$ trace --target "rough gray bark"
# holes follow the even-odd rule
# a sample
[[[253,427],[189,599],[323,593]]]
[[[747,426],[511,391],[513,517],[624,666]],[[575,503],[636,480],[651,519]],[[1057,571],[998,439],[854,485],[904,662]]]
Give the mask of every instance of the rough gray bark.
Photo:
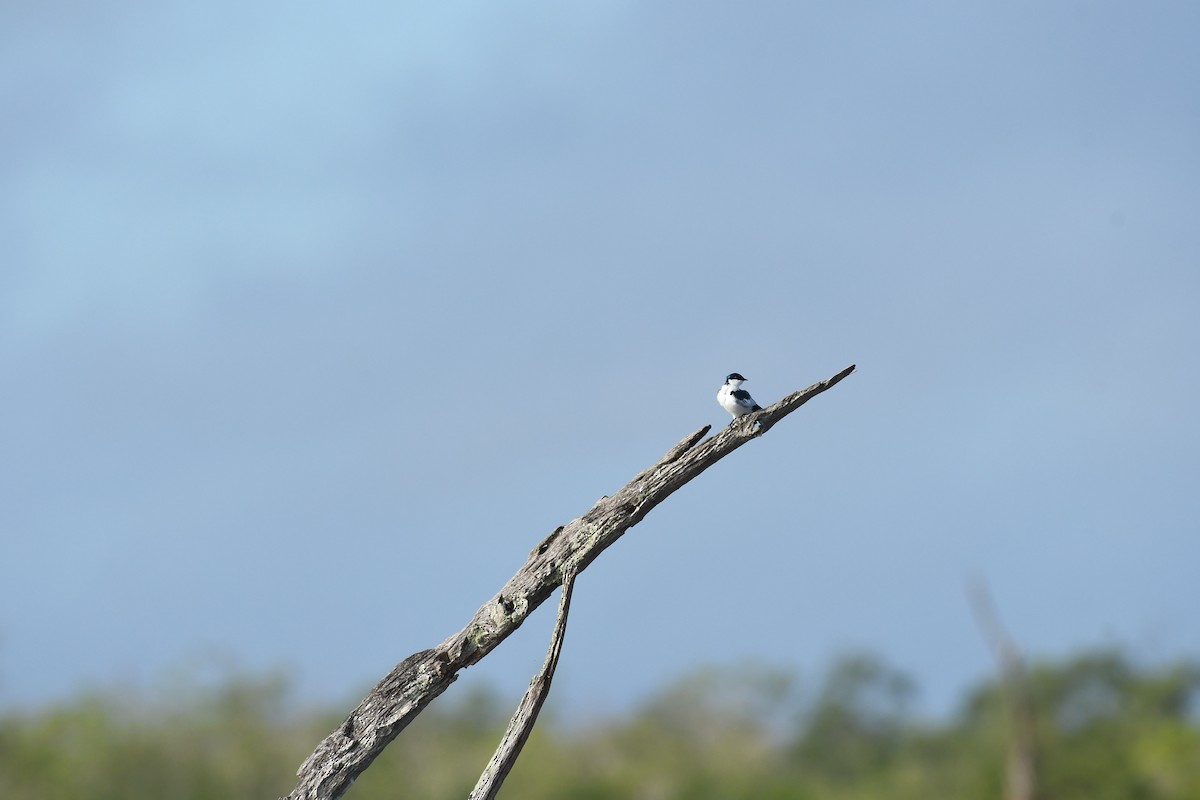
[[[830,388],[855,371],[853,364],[832,377],[791,394],[763,410],[737,420],[730,427],[701,442],[710,429],[707,425],[684,438],[652,465],[611,496],[603,497],[588,512],[553,531],[529,554],[527,561],[493,598],[483,605],[464,628],[434,648],[418,652],[401,661],[299,767],[297,787],[287,796],[288,800],[323,800],[340,797],[392,739],[455,680],[459,671],[479,661],[515,630],[561,584],[566,571],[577,574],[662,501],[725,456],[760,435],[815,396]]]
[[[495,753],[467,800],[494,800],[514,764],[530,734],[549,691],[562,647],[574,583],[574,573],[568,570],[564,574],[559,609],[545,661],[542,668],[523,697]]]

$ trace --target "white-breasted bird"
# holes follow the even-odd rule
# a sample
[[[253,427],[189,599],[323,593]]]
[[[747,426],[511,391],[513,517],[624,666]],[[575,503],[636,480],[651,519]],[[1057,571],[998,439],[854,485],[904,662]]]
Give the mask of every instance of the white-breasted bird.
[[[730,425],[739,418],[761,409],[748,392],[740,387],[746,379],[738,373],[730,373],[718,392],[717,397],[719,404],[734,417]]]

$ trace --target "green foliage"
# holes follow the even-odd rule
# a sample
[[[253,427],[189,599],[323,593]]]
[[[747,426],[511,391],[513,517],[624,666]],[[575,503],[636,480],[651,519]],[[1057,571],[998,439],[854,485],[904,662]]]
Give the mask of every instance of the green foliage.
[[[195,688],[158,701],[119,691],[87,694],[67,706],[48,709],[39,713],[10,716],[0,721],[0,796],[8,800],[41,800],[66,799],[125,800],[130,797],[201,798],[224,796],[277,796],[290,790],[290,775],[279,767],[317,733],[289,725],[282,712],[286,683],[276,675],[261,679],[233,678],[212,689]]]
[[[900,754],[908,736],[907,708],[915,691],[915,685],[908,677],[871,656],[857,655],[841,660],[831,669],[797,742],[795,752],[799,764],[807,771],[836,783],[852,783],[864,774],[876,774],[887,769]]]
[[[547,711],[506,784],[503,796],[536,800],[567,797],[583,800],[615,798],[806,800],[857,800],[944,797],[997,800],[1002,797],[1007,719],[1001,687],[992,681],[972,691],[955,718],[937,723],[915,719],[910,709],[915,690],[912,680],[875,657],[857,654],[837,662],[811,691],[803,692],[793,675],[752,665],[696,670],[622,717],[564,724]],[[111,800],[140,797],[168,800],[281,796],[291,789],[295,769],[316,743],[340,721],[340,714],[289,713],[287,681],[277,675],[252,678],[225,675],[215,680],[179,677],[155,699],[118,690],[87,694],[64,706],[0,717],[0,796],[6,800]],[[1030,669],[1044,798],[1200,798],[1200,730],[1196,718],[1200,665],[1188,663],[1154,667],[1140,666],[1118,651],[1101,651]],[[349,800],[465,798],[498,741],[512,708],[485,690],[437,700],[374,764],[348,793]]]

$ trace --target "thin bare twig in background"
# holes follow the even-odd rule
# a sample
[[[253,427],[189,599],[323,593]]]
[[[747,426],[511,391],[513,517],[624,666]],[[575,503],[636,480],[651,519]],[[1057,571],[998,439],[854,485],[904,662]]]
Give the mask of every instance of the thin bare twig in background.
[[[1033,701],[1029,691],[1026,667],[1019,649],[1000,624],[986,584],[980,579],[969,583],[968,590],[971,606],[978,625],[993,651],[999,664],[1002,681],[1002,695],[1006,709],[1009,729],[1005,795],[1006,800],[1036,800],[1038,795],[1037,754]]]

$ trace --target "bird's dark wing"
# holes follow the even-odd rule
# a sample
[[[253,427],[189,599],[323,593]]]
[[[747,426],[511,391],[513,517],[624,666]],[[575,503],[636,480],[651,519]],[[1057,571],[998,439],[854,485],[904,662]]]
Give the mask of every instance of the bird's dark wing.
[[[762,408],[753,400],[748,391],[739,389],[730,392],[732,396],[742,408],[747,408],[751,411],[758,411]]]

